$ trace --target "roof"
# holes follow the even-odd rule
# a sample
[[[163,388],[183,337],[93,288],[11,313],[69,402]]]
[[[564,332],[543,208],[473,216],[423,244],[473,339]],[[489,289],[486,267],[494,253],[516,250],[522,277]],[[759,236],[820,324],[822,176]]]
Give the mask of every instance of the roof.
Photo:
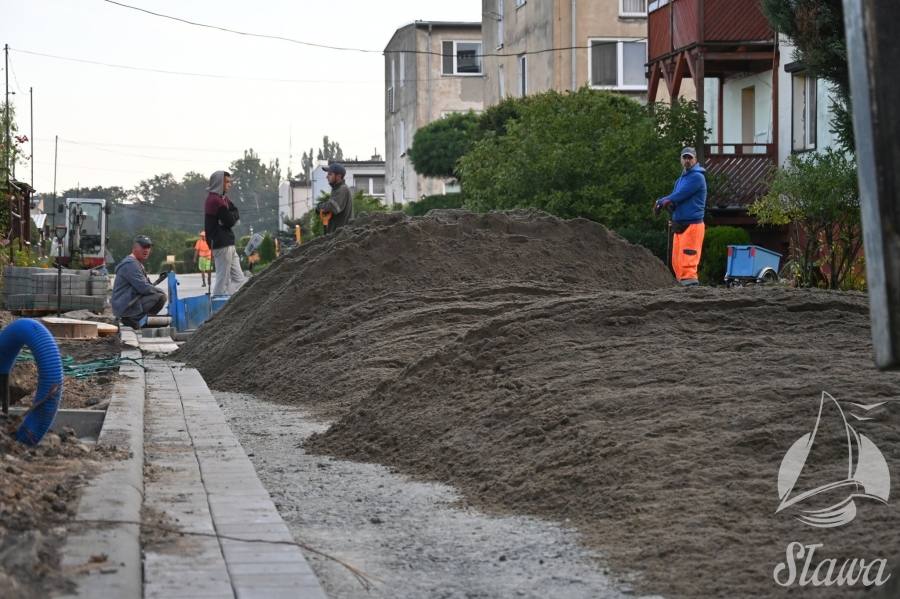
[[[34,222],[36,226],[39,230],[43,228],[48,214],[43,213],[41,214],[32,214],[31,217]]]

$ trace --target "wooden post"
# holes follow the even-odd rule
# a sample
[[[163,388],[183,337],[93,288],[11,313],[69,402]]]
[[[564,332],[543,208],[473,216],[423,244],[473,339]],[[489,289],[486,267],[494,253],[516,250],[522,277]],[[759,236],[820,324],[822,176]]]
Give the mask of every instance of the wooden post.
[[[900,78],[896,77],[896,57],[900,51],[900,5],[894,0],[844,0],[844,11],[860,189],[860,194],[875,363],[879,369],[900,369],[900,171],[897,167],[900,162],[900,107],[897,102],[900,92]]]

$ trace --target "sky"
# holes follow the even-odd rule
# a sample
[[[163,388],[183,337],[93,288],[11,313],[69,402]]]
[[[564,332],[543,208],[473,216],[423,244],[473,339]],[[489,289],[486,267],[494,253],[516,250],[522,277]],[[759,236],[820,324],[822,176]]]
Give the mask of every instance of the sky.
[[[310,43],[373,50],[369,53],[318,48],[283,41],[244,36],[169,20],[124,7],[107,0],[1,0],[0,5],[0,44],[9,45],[9,87],[20,133],[32,138],[31,107],[33,103],[33,147],[23,146],[24,152],[34,154],[34,185],[39,193],[52,193],[54,182],[54,152],[56,148],[56,190],[99,185],[129,188],[152,176],[170,172],[179,180],[190,170],[207,175],[223,169],[252,147],[264,162],[279,158],[283,175],[299,172],[302,152],[320,148],[324,134],[340,144],[346,158],[369,159],[375,151],[384,156],[384,48],[398,27],[416,20],[480,22],[481,0],[345,0],[339,3],[296,0],[117,0],[123,4],[190,21],[246,32],[289,38]],[[32,163],[16,165],[16,178],[30,183]],[[217,77],[167,74],[133,69],[183,72]],[[127,70],[66,59],[132,67]]]

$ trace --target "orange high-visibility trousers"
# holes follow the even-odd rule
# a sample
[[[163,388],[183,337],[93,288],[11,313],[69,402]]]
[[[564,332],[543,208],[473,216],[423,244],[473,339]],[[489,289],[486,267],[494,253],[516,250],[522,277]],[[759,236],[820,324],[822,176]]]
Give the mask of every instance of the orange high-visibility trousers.
[[[673,236],[672,260],[672,267],[676,278],[683,284],[689,284],[698,283],[698,270],[705,231],[705,223],[690,224],[684,232]]]

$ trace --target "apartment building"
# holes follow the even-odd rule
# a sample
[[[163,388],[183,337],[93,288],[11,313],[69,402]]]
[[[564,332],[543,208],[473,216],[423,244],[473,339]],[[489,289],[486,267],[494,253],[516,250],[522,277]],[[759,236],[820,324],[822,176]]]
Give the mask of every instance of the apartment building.
[[[484,47],[484,101],[486,108],[509,96],[517,97],[549,90],[573,90],[587,84],[598,89],[609,89],[621,92],[641,101],[647,101],[646,63],[647,59],[647,0],[482,0],[482,36]]]
[[[415,21],[396,30],[385,49],[385,128],[386,144],[384,193],[387,204],[406,203],[419,199],[423,196],[441,194],[459,189],[455,181],[426,178],[417,174],[408,156],[408,150],[418,129],[453,112],[481,111],[483,107],[483,74],[481,23]]]

